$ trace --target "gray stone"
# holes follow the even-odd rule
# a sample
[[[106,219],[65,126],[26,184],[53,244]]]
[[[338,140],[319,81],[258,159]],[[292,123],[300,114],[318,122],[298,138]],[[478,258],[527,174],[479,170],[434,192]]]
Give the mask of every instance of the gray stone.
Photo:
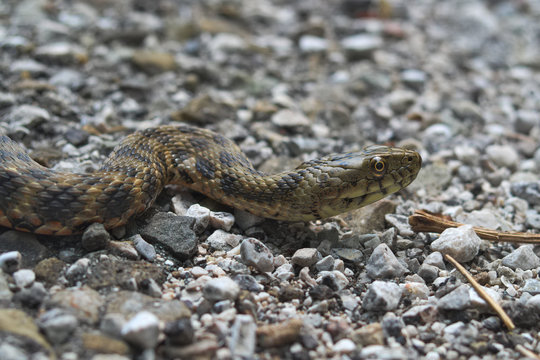
[[[438,276],[439,272],[439,268],[436,266],[425,263],[423,263],[418,270],[417,273],[426,283],[430,283],[434,281]]]
[[[536,279],[527,279],[521,290],[524,292],[527,292],[533,295],[537,295],[540,294],[540,280]]]
[[[254,238],[248,238],[243,241],[241,245],[240,250],[242,262],[249,266],[253,266],[262,272],[272,272],[274,269],[273,259],[273,255],[269,249],[261,242]]]
[[[516,112],[516,116],[515,127],[516,131],[523,134],[529,134],[530,130],[534,127],[540,125],[540,115],[537,111],[531,110],[521,109]]]
[[[540,294],[537,294],[528,299],[526,303],[527,307],[533,308],[536,313],[540,312]]]
[[[138,234],[136,234],[127,239],[128,241],[132,241],[134,245],[135,248],[141,257],[151,262],[155,260],[157,254],[155,249],[152,245],[147,242]]]
[[[293,278],[294,276],[293,269],[293,265],[288,263],[285,263],[277,268],[274,272],[273,274],[274,276],[282,281],[287,281]]]
[[[0,109],[3,109],[7,108],[11,106],[15,103],[16,99],[14,95],[10,93],[0,92]]]
[[[374,250],[367,262],[366,267],[368,276],[373,279],[379,279],[399,277],[403,275],[407,270],[397,259],[390,248],[385,244],[379,244]]]
[[[210,222],[210,211],[208,208],[200,206],[199,204],[195,204],[190,206],[186,212],[185,216],[192,217],[196,220],[195,221],[193,228],[197,234],[201,234],[208,226]]]
[[[291,259],[292,263],[301,267],[308,267],[314,264],[322,258],[321,254],[319,252],[316,248],[303,248],[297,250],[293,255]]]
[[[31,286],[35,280],[35,274],[32,270],[28,269],[22,269],[13,273],[13,278],[15,282],[16,285],[20,288],[25,288]]]
[[[83,258],[79,259],[66,270],[66,275],[65,273],[66,278],[72,282],[72,283],[83,278],[87,273],[89,265],[90,265],[90,260],[87,258]]]
[[[433,322],[436,318],[437,314],[437,308],[432,305],[419,305],[409,308],[404,314],[403,312],[402,318],[405,324],[410,324],[417,325],[429,323]]]
[[[525,212],[526,218],[526,225],[529,227],[536,229],[540,229],[540,213],[534,210],[528,210]]]
[[[315,268],[319,271],[330,271],[334,269],[334,264],[335,260],[334,260],[333,256],[329,255],[320,260],[315,264]]]
[[[211,212],[210,215],[210,224],[213,228],[220,229],[225,230],[223,231],[228,231],[231,229],[235,222],[235,217],[231,213],[225,212]]]
[[[10,71],[17,73],[21,73],[23,72],[35,76],[43,75],[47,73],[47,66],[34,60],[30,59],[24,59],[13,62],[10,66]]]
[[[110,235],[105,228],[103,224],[99,223],[94,223],[87,227],[82,236],[81,244],[84,249],[88,251],[94,251],[101,250],[106,248],[110,240]]]
[[[212,302],[215,302],[228,299],[228,300],[235,301],[239,294],[240,289],[238,284],[228,277],[219,277],[221,278],[210,279],[205,285],[203,289],[203,294],[204,298]]]
[[[282,109],[274,114],[271,119],[272,123],[277,126],[282,127],[290,128],[299,127],[307,127],[311,125],[310,119],[306,117],[303,113],[296,111],[288,109]]]
[[[335,256],[339,257],[339,258],[349,262],[356,263],[360,263],[364,261],[364,255],[362,251],[357,249],[343,248],[334,248],[331,253]]]
[[[24,350],[10,344],[6,342],[5,342],[1,344],[0,345],[0,354],[2,354],[2,359],[5,360],[27,360],[29,357]]]
[[[194,337],[194,330],[191,322],[189,318],[183,318],[170,322],[168,322],[165,327],[164,332],[167,337],[167,341],[175,345],[181,345],[179,346],[187,345],[193,343]]]
[[[33,128],[45,122],[50,121],[50,115],[47,110],[33,105],[28,105],[24,104],[19,106],[15,108],[9,113],[8,118],[10,121],[12,123],[29,128]]]
[[[398,230],[399,234],[405,237],[412,236],[415,234],[412,230],[408,222],[408,217],[403,215],[393,214],[386,214],[384,219]]]
[[[388,282],[376,280],[369,287],[363,299],[362,305],[365,310],[372,311],[389,311],[397,308],[401,298],[402,290],[398,285],[392,282]]]
[[[58,86],[62,86],[70,89],[76,91],[80,89],[84,86],[85,82],[85,76],[80,72],[70,69],[62,69],[52,76],[49,81],[53,85]],[[72,142],[72,144],[77,145],[77,144]]]
[[[512,183],[510,189],[513,195],[526,200],[529,204],[534,205],[540,205],[540,182],[534,181],[536,182],[520,182]]]
[[[427,76],[425,72],[417,69],[408,69],[401,72],[401,78],[403,82],[404,83],[412,88],[417,89],[421,89],[425,83],[427,79]]]
[[[229,344],[229,348],[233,358],[249,359],[254,357],[256,345],[256,329],[257,327],[251,315],[237,315],[231,330],[231,338]]]
[[[239,245],[242,238],[241,235],[232,234],[220,229],[218,229],[211,234],[206,240],[205,243],[207,243],[211,249],[215,250],[228,251]]]
[[[431,243],[431,249],[434,251],[438,251],[443,254],[447,254],[451,256],[459,262],[468,262],[475,258],[478,253],[481,244],[481,240],[474,231],[471,225],[464,225],[457,228],[448,228],[441,233],[438,239]]]
[[[322,52],[326,51],[328,48],[328,41],[323,38],[311,35],[303,35],[299,40],[299,47],[300,51],[307,53],[311,53]]]
[[[515,269],[529,270],[534,269],[540,266],[540,258],[534,253],[533,249],[533,245],[522,245],[511,253],[502,259],[502,265]]]
[[[178,216],[172,213],[156,213],[150,220],[140,231],[141,236],[148,241],[159,244],[167,248],[176,257],[180,259],[187,259],[194,255],[197,250],[198,243],[196,235],[192,228],[194,222],[194,218],[183,216]]]
[[[341,42],[341,44],[347,56],[351,60],[358,60],[368,58],[372,56],[375,50],[379,49],[383,44],[383,40],[379,37],[374,35],[368,34],[359,34],[344,38]]]
[[[157,344],[160,331],[159,328],[159,320],[153,313],[146,311],[141,311],[128,321],[122,328],[121,334],[124,339],[136,347],[143,349],[149,349],[154,348]]]
[[[23,288],[14,295],[13,299],[19,301],[26,306],[32,308],[37,308],[45,299],[47,295],[47,291],[44,286],[41,282],[35,282],[29,287]]]
[[[116,313],[106,313],[103,317],[100,323],[100,330],[106,334],[116,338],[122,338],[122,332],[121,334],[122,329],[126,322],[126,320],[122,314]]]
[[[470,303],[469,287],[464,284],[442,297],[438,300],[437,305],[438,309],[447,310],[463,310],[470,306],[471,302]]]
[[[257,216],[241,210],[235,209],[234,215],[236,220],[237,225],[243,230],[245,230],[257,225],[263,222],[265,220],[262,218]]]
[[[75,63],[80,59],[86,57],[87,55],[86,51],[80,46],[71,43],[65,42],[52,42],[47,44],[40,46],[35,50],[35,54],[36,58],[51,62],[63,64]]]
[[[446,268],[442,254],[436,251],[431,253],[425,258],[423,263],[435,266],[442,270],[445,270]]]
[[[74,331],[78,325],[78,321],[75,316],[59,308],[53,308],[39,317],[38,324],[40,328],[51,342],[55,344],[59,344],[63,343],[72,336]]]
[[[331,290],[338,291],[344,289],[349,283],[349,281],[345,275],[342,272],[335,270],[331,271],[323,271],[319,272],[316,282],[319,284],[328,286]]]
[[[0,267],[3,272],[10,274],[18,270],[21,264],[22,257],[19,251],[11,251],[0,254]]]
[[[400,90],[396,90],[388,95],[388,102],[391,109],[396,113],[400,114],[406,112],[414,103],[417,97],[416,94],[410,91]]]
[[[512,169],[516,167],[519,161],[519,155],[513,146],[503,145],[491,145],[486,148],[486,154],[491,161],[498,166],[501,167],[511,168]]]

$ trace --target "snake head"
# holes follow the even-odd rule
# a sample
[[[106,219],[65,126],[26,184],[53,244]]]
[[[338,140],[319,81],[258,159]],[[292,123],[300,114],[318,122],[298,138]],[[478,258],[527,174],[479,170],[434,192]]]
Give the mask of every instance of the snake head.
[[[321,207],[320,212],[323,217],[330,216],[364,206],[376,201],[409,185],[416,177],[421,167],[421,157],[416,151],[400,148],[395,148],[377,145],[365,147],[362,151],[327,156],[316,161],[322,170],[319,176]]]

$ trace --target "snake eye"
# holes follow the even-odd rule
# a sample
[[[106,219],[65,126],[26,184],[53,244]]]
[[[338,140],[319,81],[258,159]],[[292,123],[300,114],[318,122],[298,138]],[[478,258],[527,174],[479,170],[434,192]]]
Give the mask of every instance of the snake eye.
[[[371,165],[374,171],[378,174],[379,174],[383,173],[386,167],[385,163],[380,157],[376,157],[371,160]]]

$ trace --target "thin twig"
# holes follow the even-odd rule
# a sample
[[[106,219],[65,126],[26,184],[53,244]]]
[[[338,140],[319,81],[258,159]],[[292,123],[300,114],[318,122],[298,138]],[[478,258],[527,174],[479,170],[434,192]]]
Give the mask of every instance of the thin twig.
[[[480,297],[484,299],[487,303],[499,316],[505,324],[509,330],[513,330],[516,327],[510,318],[504,311],[487,293],[482,287],[465,268],[454,259],[454,258],[447,254],[445,254],[445,258],[454,265],[455,268],[469,281]]]
[[[519,344],[514,348],[524,356],[531,359],[540,360],[540,356],[532,351],[524,347],[523,345]]]
[[[416,210],[414,214],[409,217],[409,222],[414,232],[429,232],[440,233],[449,228],[462,226],[464,224],[445,219],[429,212],[425,210]],[[540,234],[536,234],[521,232],[500,232],[480,227],[473,227],[474,230],[480,238],[494,242],[504,242],[531,243],[540,244]]]

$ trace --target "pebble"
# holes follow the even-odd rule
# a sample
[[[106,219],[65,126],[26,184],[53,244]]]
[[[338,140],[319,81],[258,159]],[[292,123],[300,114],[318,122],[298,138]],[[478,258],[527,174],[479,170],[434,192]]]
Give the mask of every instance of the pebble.
[[[78,260],[67,269],[65,275],[67,279],[73,283],[83,278],[87,273],[90,263],[90,259],[86,258],[82,258]]]
[[[447,310],[463,310],[470,306],[471,302],[469,292],[469,287],[464,284],[442,297],[438,300],[437,305],[438,309]]]
[[[414,234],[408,222],[408,218],[407,217],[403,215],[393,214],[386,214],[384,217],[386,221],[396,228],[397,228],[399,234],[404,237],[413,236]]]
[[[148,261],[153,262],[156,258],[157,254],[155,249],[152,245],[147,242],[138,234],[132,236],[127,239],[128,241],[132,241],[135,248],[140,256]]]
[[[299,40],[299,48],[301,52],[310,53],[325,52],[328,48],[328,42],[326,39],[311,35],[303,35]]]
[[[36,276],[35,278],[35,274],[32,270],[26,269],[22,269],[13,273],[13,278],[15,282],[16,285],[20,288],[25,288],[30,286],[34,283]]]
[[[235,220],[236,218],[236,223],[242,230],[246,230],[255,226],[263,222],[265,220],[262,218],[254,215],[247,212],[241,210],[235,209],[234,214]]]
[[[446,268],[443,257],[441,253],[437,251],[433,252],[431,252],[424,260],[423,264],[427,264],[435,266],[442,270],[445,270]]]
[[[532,128],[540,125],[540,115],[537,111],[521,109],[516,112],[516,120],[514,125],[516,130],[520,133],[525,134],[529,134]]]
[[[149,349],[153,348],[157,345],[160,332],[159,325],[159,319],[152,313],[148,311],[141,311],[134,316],[122,327],[121,334],[124,339],[135,346],[141,349]]]
[[[210,215],[210,224],[213,228],[222,230],[227,231],[231,230],[231,229],[235,222],[235,217],[231,213],[223,212],[211,212]]]
[[[274,258],[271,252],[263,243],[258,240],[254,238],[246,238],[242,243],[240,247],[241,258],[243,263],[249,266],[253,266],[263,273],[270,272],[274,271]]]
[[[423,263],[418,270],[417,273],[426,283],[432,283],[439,275],[439,271],[440,269],[436,266],[425,263]]]
[[[513,195],[526,200],[530,204],[535,206],[540,205],[540,183],[536,182],[515,182],[517,183],[512,183],[510,189]]]
[[[431,243],[431,249],[445,255],[447,254],[453,257],[457,262],[467,262],[473,260],[478,253],[482,241],[474,231],[471,225],[464,225],[457,228],[449,228],[445,230],[440,234],[439,238]]]
[[[244,358],[253,358],[256,346],[256,331],[257,327],[251,315],[238,315],[235,320],[231,330],[232,335],[229,344],[230,351],[233,357]]]
[[[160,244],[166,248],[176,257],[180,259],[185,259],[189,258],[196,253],[198,244],[196,235],[192,228],[194,222],[193,218],[185,216],[178,216],[172,213],[158,213],[150,219],[147,225],[142,228],[140,232],[141,236],[147,241]]]
[[[303,127],[307,127],[311,125],[311,122],[303,113],[296,111],[288,109],[282,109],[274,114],[271,119],[272,123],[277,126],[287,128]]]
[[[334,291],[338,291],[345,288],[349,284],[349,280],[347,278],[342,272],[335,270],[331,271],[320,271],[316,280],[318,284],[326,285]]]
[[[407,69],[401,72],[401,80],[407,85],[414,89],[419,90],[423,87],[427,80],[427,76],[425,72],[421,70],[417,69]]]
[[[379,244],[374,250],[367,262],[366,267],[368,276],[373,279],[384,279],[398,277],[402,276],[407,270],[397,259],[390,248],[385,244]]]
[[[185,216],[192,217],[196,220],[194,224],[193,229],[197,234],[201,234],[207,228],[210,223],[210,219],[211,213],[209,209],[205,207],[200,206],[199,204],[195,204],[190,206],[186,212]]]
[[[534,253],[532,245],[522,245],[515,250],[511,253],[502,259],[502,265],[506,266],[512,269],[518,269],[527,270],[534,269],[540,266],[540,258]]]
[[[215,302],[223,300],[230,300],[234,301],[239,296],[240,288],[237,283],[228,277],[220,277],[222,278],[211,279],[204,285],[203,290],[203,294],[204,298],[211,302]]]
[[[239,245],[243,237],[240,235],[232,234],[220,229],[213,231],[213,233],[206,239],[205,243],[209,245],[210,249],[215,250],[228,251],[235,247]]]
[[[273,274],[274,276],[282,281],[287,281],[293,278],[294,278],[293,267],[293,265],[287,263],[277,267]]]
[[[512,168],[516,166],[519,161],[519,155],[514,147],[509,146],[505,145],[491,145],[486,148],[486,154],[491,161],[496,165],[500,167]]]
[[[174,345],[178,345],[182,346],[187,345],[193,343],[194,337],[194,331],[192,323],[189,318],[184,318],[169,322],[165,325],[164,332],[167,337],[167,341]]]
[[[63,343],[69,339],[79,324],[77,318],[73,315],[66,311],[58,308],[54,308],[49,310],[41,315],[38,320],[38,325],[48,339],[50,341],[55,344],[59,344]]]
[[[6,273],[11,274],[18,270],[21,264],[22,257],[20,252],[16,251],[11,251],[0,254],[0,268]]]
[[[335,262],[334,258],[330,255],[328,255],[315,263],[315,269],[317,269],[317,271],[329,271],[334,270],[334,266]]]
[[[402,290],[399,285],[392,282],[388,282],[376,280],[369,286],[367,291],[363,298],[362,305],[363,308],[370,311],[390,311],[397,308],[402,294]]]
[[[316,248],[303,248],[297,250],[293,255],[291,259],[292,263],[301,267],[308,267],[314,264],[322,258],[321,254],[319,252]]]
[[[333,345],[332,350],[336,353],[345,354],[350,353],[356,350],[356,345],[352,340],[348,339],[342,339]]]
[[[50,121],[50,115],[48,111],[42,108],[32,105],[28,105],[24,104],[16,107],[11,110],[7,117],[10,122],[29,128],[33,128],[45,122]]]
[[[88,251],[93,251],[100,250],[106,248],[110,240],[110,236],[108,232],[104,228],[103,224],[98,223],[94,223],[87,227],[82,236],[81,244],[84,249]]]
[[[377,36],[369,34],[358,34],[342,39],[341,45],[350,61],[359,60],[368,58],[372,56],[375,50],[379,49],[383,44],[383,42],[381,38]]]
[[[536,279],[527,279],[521,290],[525,292],[529,293],[533,295],[537,295],[540,294],[540,280]]]

